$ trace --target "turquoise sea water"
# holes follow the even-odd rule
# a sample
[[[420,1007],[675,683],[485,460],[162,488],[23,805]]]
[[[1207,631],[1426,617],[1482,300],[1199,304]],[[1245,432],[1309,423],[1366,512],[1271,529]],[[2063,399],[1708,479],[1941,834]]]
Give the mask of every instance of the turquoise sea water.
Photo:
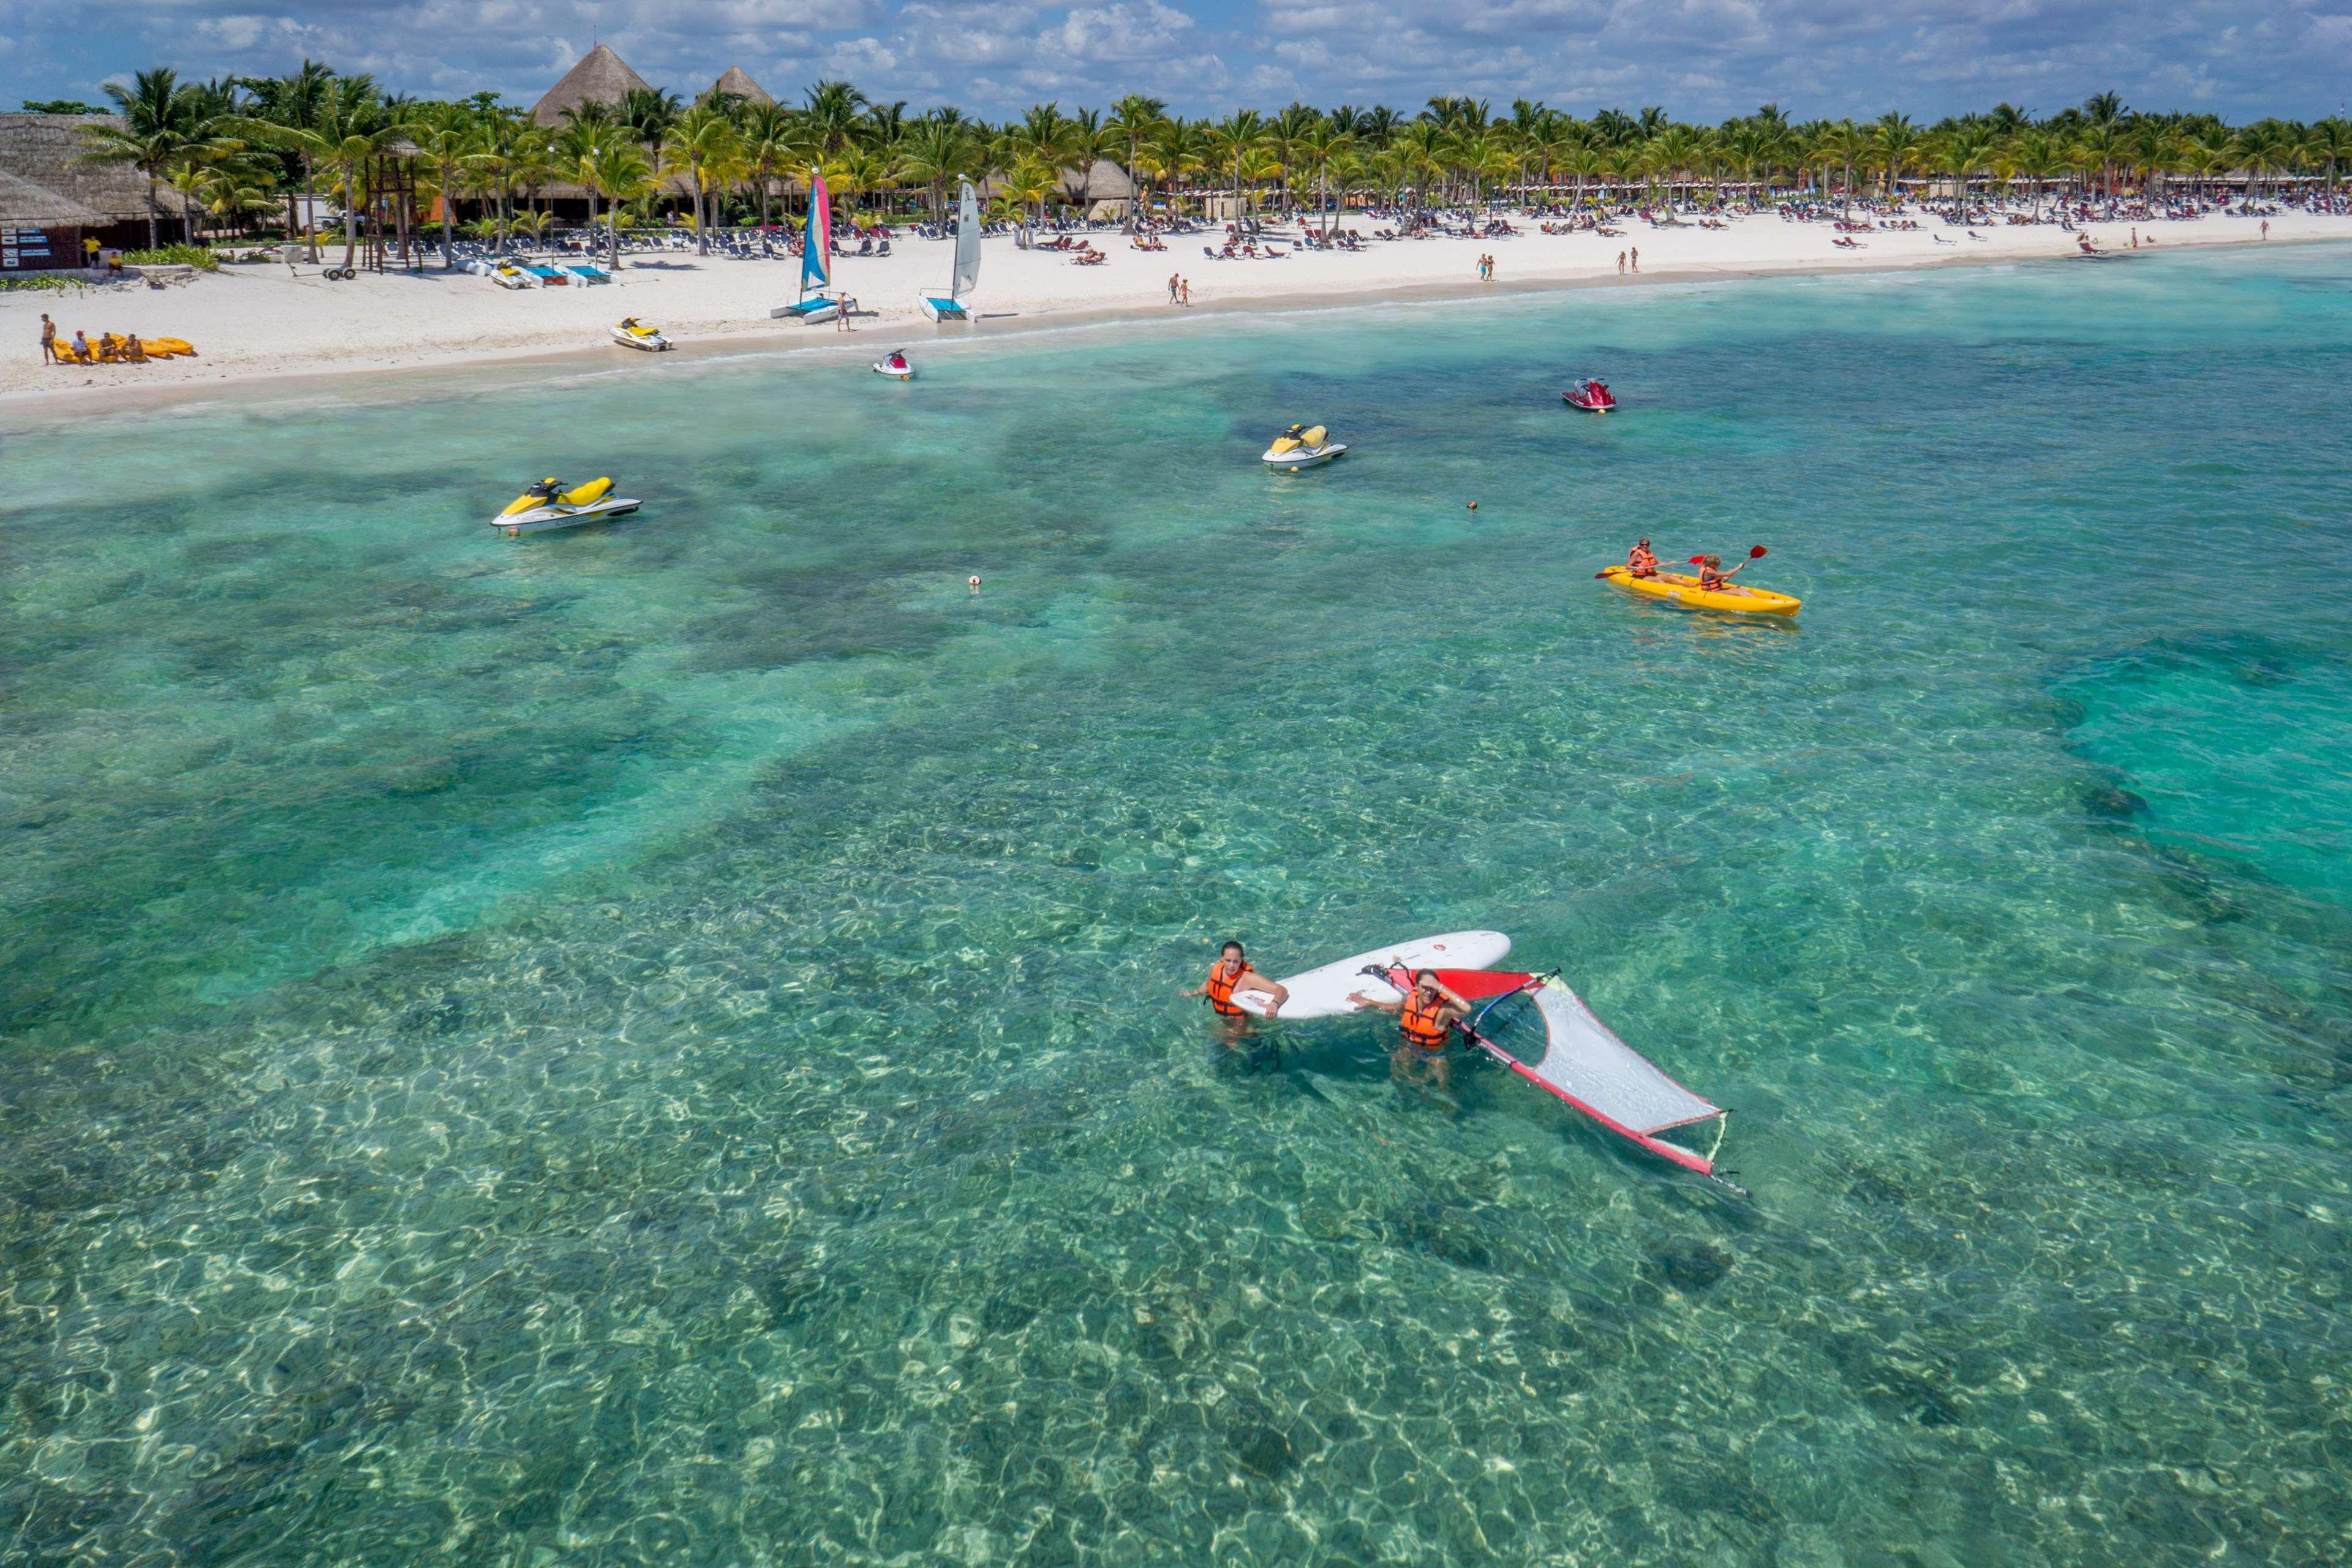
[[[2052,1564],[2319,1563],[2342,1554],[2352,1513],[2352,870],[2346,469],[2352,431],[2352,252],[2314,248],[1901,277],[1765,280],[1277,316],[927,352],[909,387],[846,363],[653,364],[377,405],[226,406],[10,437],[0,560],[0,1563]],[[1503,1073],[1465,1070],[1456,1109],[1392,1084],[1375,1022],[1284,1025],[1232,1050],[1183,990],[1230,933],[1276,973],[1418,931],[1498,926],[1677,1076],[1727,1105],[1746,1205],[1626,1148]],[[1670,557],[1771,546],[1749,577],[1806,598],[1794,626],[1684,614],[1591,581],[1641,531]],[[475,521],[530,478],[612,471],[649,504],[633,522],[509,544]],[[1270,426],[1328,419],[1356,451],[1319,474],[1256,471]],[[1599,371],[1626,405],[1607,421],[1564,411],[1557,386]]]

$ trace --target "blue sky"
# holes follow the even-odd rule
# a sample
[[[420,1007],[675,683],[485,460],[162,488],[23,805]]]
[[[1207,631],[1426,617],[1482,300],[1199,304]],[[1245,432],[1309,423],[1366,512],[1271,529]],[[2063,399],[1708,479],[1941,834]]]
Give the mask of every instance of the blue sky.
[[[101,6],[0,0],[0,106],[34,97],[97,97],[100,80],[159,62],[198,75],[278,73],[308,55],[422,96],[457,96],[488,88],[527,105],[600,37],[656,84],[691,92],[737,63],[782,99],[820,76],[845,76],[875,96],[1003,116],[1045,99],[1069,109],[1142,89],[1192,115],[1292,100],[1416,107],[1433,92],[1469,92],[1503,106],[1523,95],[1578,112],[1658,102],[1680,118],[1710,121],[1775,100],[1799,119],[1902,109],[1924,120],[2005,99],[2044,113],[2111,88],[2137,108],[2210,110],[2239,121],[2273,112],[2308,119],[2337,111],[2352,80],[2352,0],[1114,0],[1074,6],[990,0],[425,0],[388,5],[378,0],[125,0]]]

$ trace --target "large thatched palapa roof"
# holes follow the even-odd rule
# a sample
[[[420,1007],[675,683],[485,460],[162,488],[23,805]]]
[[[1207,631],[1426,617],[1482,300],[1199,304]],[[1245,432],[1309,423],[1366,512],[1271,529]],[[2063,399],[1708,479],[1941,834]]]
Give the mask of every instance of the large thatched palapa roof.
[[[736,97],[754,105],[772,105],[775,100],[739,67],[730,66],[715,82],[711,90],[714,95],[727,95]]]
[[[134,166],[86,162],[92,146],[84,127],[121,124],[116,117],[0,112],[0,223],[54,227],[98,227],[147,218],[149,212],[147,180]],[[179,194],[163,185],[156,193],[156,206],[166,219],[183,218],[187,206]]]
[[[540,126],[551,127],[561,124],[563,111],[592,100],[618,105],[630,90],[647,89],[650,85],[608,47],[598,43],[533,106],[530,118]]]

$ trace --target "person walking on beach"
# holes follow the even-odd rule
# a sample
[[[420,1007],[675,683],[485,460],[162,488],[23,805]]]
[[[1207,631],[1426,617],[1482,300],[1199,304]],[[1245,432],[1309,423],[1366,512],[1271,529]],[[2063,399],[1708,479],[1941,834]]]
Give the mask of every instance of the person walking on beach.
[[[1180,275],[1172,273],[1168,282],[1169,302],[1171,306],[1178,304],[1181,281]]]
[[[1639,257],[1638,247],[1631,248],[1632,271],[1635,273],[1639,272]]]
[[[40,344],[44,364],[57,363],[58,358],[56,347],[57,329],[49,315],[44,311],[41,316]]]
[[[2266,242],[2269,236],[2270,226],[2268,220],[2263,218],[2261,225],[2261,238]]]
[[[1627,253],[1622,249],[1618,260],[1618,272],[1621,277],[1625,275],[1626,271]]]
[[[850,316],[856,307],[856,299],[844,295],[835,316],[837,332],[853,332],[856,330],[850,324]]]
[[[1180,281],[1180,302],[1182,307],[1189,308],[1190,302],[1190,289],[1189,279],[1184,279]]]

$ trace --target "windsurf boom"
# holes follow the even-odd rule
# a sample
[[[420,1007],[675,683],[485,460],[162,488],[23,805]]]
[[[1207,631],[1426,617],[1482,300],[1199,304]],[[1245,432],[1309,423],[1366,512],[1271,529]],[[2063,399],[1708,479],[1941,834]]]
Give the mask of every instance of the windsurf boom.
[[[1465,1037],[1521,1078],[1535,1083],[1610,1131],[1671,1162],[1746,1195],[1716,1164],[1727,1112],[1684,1087],[1619,1039],[1557,975],[1477,970],[1437,970],[1439,981],[1466,1001],[1484,1005],[1461,1026]],[[1714,1142],[1706,1153],[1660,1137],[1664,1133],[1711,1122],[1716,1124]],[[1410,974],[1401,971],[1390,982],[1410,988]]]

